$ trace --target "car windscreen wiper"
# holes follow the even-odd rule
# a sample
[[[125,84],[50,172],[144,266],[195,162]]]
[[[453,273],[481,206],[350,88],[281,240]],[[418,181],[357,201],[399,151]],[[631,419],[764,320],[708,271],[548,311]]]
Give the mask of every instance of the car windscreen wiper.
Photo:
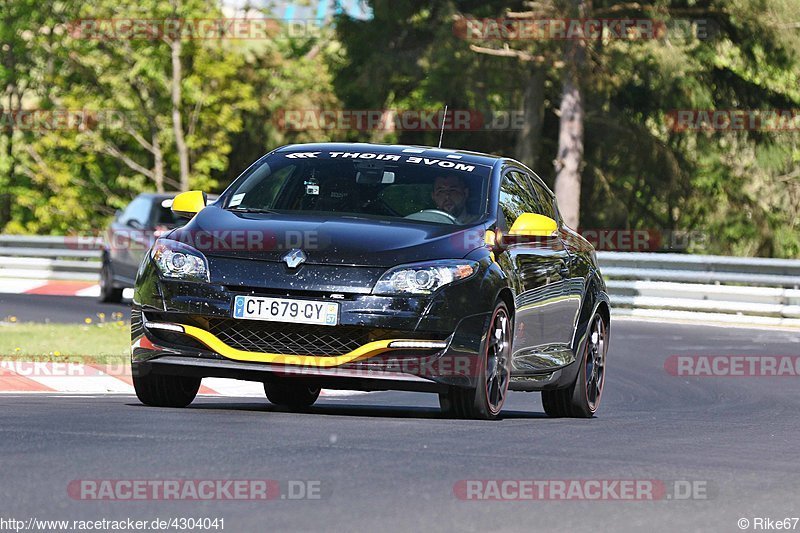
[[[232,208],[227,208],[225,209],[232,212],[243,213],[251,213],[272,214],[277,214],[277,212],[273,210],[260,208],[248,207],[236,207]]]

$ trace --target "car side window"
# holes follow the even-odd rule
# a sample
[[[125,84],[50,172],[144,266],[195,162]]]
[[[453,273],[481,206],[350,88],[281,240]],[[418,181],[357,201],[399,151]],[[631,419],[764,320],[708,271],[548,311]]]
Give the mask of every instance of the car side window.
[[[530,176],[526,175],[525,177],[534,192],[537,199],[536,205],[532,206],[535,210],[532,212],[546,216],[554,220],[558,219],[555,212],[554,202],[552,197],[545,187],[541,185],[538,181]]]
[[[527,194],[525,190],[525,184],[520,173],[513,171],[506,173],[502,180],[499,198],[499,207],[498,211],[501,229],[506,230],[512,226],[519,215],[526,212],[523,198]]]
[[[535,180],[529,176],[519,171],[510,171],[505,176],[502,183],[499,200],[499,214],[502,214],[500,223],[501,229],[507,229],[511,227],[518,216],[523,213],[536,213],[555,219],[555,213],[552,200],[548,192]],[[501,219],[505,218],[505,227]]]
[[[123,212],[118,221],[121,224],[137,228],[143,228],[147,227],[150,210],[150,202],[144,198],[138,198],[133,200]]]

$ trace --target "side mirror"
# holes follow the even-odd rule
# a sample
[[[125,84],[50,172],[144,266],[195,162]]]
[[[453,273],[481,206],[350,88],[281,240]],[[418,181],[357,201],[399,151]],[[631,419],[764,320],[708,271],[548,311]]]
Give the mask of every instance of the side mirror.
[[[557,234],[558,226],[556,221],[546,216],[532,213],[522,213],[516,220],[508,232],[508,236],[527,237],[551,237]]]
[[[206,207],[207,203],[207,197],[205,193],[201,191],[189,191],[177,195],[172,202],[171,208],[172,212],[179,216],[183,217],[190,218]]]

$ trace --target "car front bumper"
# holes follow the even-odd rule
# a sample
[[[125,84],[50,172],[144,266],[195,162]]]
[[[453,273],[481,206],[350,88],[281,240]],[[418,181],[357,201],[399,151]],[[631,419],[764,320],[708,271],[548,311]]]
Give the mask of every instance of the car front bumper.
[[[476,297],[482,288],[478,277],[423,297],[390,297],[344,291],[336,301],[325,291],[292,290],[234,286],[217,283],[197,283],[161,280],[151,265],[145,264],[140,271],[135,291],[132,318],[132,363],[134,372],[233,378],[266,382],[293,377],[328,388],[371,390],[401,390],[438,391],[450,386],[474,387],[477,382],[482,341],[493,299]],[[232,318],[232,302],[238,294],[298,298],[339,303],[339,326],[302,326]]]

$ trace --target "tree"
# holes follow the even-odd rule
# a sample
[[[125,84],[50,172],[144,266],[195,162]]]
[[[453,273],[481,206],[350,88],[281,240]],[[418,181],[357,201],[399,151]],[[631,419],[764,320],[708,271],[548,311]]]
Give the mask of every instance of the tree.
[[[26,184],[19,170],[19,146],[32,136],[32,132],[19,128],[17,124],[26,99],[38,98],[47,108],[50,88],[40,83],[36,73],[49,74],[58,68],[50,53],[58,37],[54,29],[60,24],[65,8],[63,3],[40,3],[30,0],[0,0],[0,93],[0,145],[2,149],[0,160],[0,231],[9,223],[16,209],[14,198]]]
[[[668,238],[674,231],[706,236],[692,241],[689,250],[721,253],[796,256],[800,253],[797,198],[798,134],[790,131],[676,131],[670,124],[674,109],[798,109],[799,49],[793,2],[703,0],[690,4],[676,0],[622,3],[603,0],[586,1],[488,2],[448,1],[431,6],[420,3],[389,4],[375,0],[373,21],[339,24],[339,36],[347,53],[335,72],[337,92],[349,108],[363,108],[366,98],[372,106],[430,107],[453,101],[488,110],[522,106],[529,123],[513,138],[505,132],[458,134],[459,147],[518,156],[527,162],[533,159],[528,142],[540,131],[537,171],[558,191],[564,171],[573,176],[569,193],[559,194],[561,210],[574,212],[580,197],[580,225],[584,228],[658,230]],[[519,20],[581,18],[567,11],[585,9],[585,18],[652,21],[652,33],[595,36],[577,40],[514,40],[497,33],[469,41],[452,31],[452,20],[486,17]],[[416,132],[399,132],[395,138],[403,142],[433,144],[432,136]],[[583,127],[583,156],[579,157],[580,123]],[[543,84],[530,73],[542,72]],[[543,116],[539,131],[535,117]],[[391,66],[382,60],[391,54]]]
[[[312,108],[322,105],[337,106],[326,73],[325,58],[334,51],[329,40],[312,36],[294,39],[279,32],[267,39],[248,41],[228,39],[175,39],[169,34],[133,37],[95,38],[111,29],[101,22],[123,14],[130,19],[210,20],[224,17],[214,1],[188,0],[171,4],[154,0],[114,2],[105,0],[88,5],[71,4],[55,17],[57,37],[33,57],[48,58],[60,67],[47,69],[47,61],[39,61],[30,69],[31,87],[27,106],[47,105],[56,109],[84,112],[90,119],[83,127],[31,132],[15,132],[14,158],[18,184],[13,190],[15,211],[5,229],[9,232],[62,232],[91,231],[103,226],[108,217],[140,191],[197,188],[214,192],[270,148],[307,135],[302,132],[281,132],[273,116],[286,107]],[[26,9],[19,8],[21,19]]]
[[[558,153],[554,164],[556,172],[555,181],[555,192],[560,211],[566,224],[573,228],[579,228],[580,212],[581,178],[584,150],[584,108],[581,85],[585,59],[584,44],[581,40],[574,39],[567,42],[564,54],[564,68],[561,100],[559,112],[560,119]],[[570,0],[566,13],[573,19],[585,19],[587,14],[587,3],[583,0]]]

